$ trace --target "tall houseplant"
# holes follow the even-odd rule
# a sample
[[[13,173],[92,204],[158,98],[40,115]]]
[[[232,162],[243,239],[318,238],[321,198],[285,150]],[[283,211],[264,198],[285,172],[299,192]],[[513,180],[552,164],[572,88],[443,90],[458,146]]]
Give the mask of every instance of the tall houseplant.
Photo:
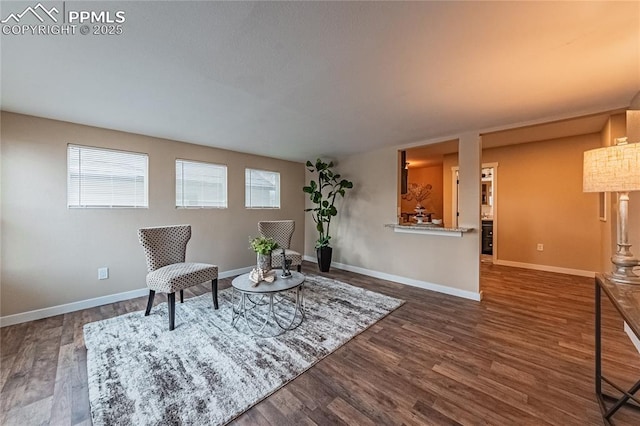
[[[309,171],[316,174],[317,180],[311,179],[308,185],[303,187],[303,191],[308,194],[310,199],[315,206],[304,210],[311,213],[313,218],[319,235],[315,245],[317,254],[320,271],[324,272],[328,272],[330,267],[332,254],[332,248],[330,245],[330,229],[331,219],[337,215],[337,210],[334,205],[337,196],[344,197],[346,190],[353,188],[353,182],[341,178],[340,174],[334,173],[332,169],[334,165],[333,162],[326,163],[317,158],[315,165],[307,160],[306,166]]]

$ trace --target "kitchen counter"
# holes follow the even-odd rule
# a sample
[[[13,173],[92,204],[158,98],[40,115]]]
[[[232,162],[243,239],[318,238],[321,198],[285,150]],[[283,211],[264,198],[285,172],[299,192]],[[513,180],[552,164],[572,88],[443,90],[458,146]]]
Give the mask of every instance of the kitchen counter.
[[[464,233],[470,232],[474,228],[446,228],[441,225],[436,225],[429,223],[427,224],[385,224],[384,227],[392,228],[394,232],[403,233],[409,233],[431,235],[437,235],[453,237],[462,237]]]

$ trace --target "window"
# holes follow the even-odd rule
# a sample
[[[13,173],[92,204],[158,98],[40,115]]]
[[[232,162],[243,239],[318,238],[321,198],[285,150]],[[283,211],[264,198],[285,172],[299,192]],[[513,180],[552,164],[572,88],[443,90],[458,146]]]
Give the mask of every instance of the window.
[[[280,208],[280,174],[275,172],[251,169],[245,169],[245,204],[246,208]]]
[[[144,154],[74,145],[68,145],[68,207],[101,207],[105,208],[122,207],[144,208],[148,207],[148,156]]]
[[[176,160],[176,207],[193,208],[227,208],[227,166],[221,165],[183,160]]]

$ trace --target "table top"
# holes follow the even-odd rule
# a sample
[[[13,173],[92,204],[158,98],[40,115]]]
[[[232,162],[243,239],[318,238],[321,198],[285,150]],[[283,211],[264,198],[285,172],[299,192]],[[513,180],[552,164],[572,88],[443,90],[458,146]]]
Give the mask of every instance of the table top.
[[[596,274],[596,283],[602,288],[628,325],[637,337],[640,338],[640,285],[626,284],[621,284],[615,283],[608,279],[602,274]]]
[[[276,277],[274,281],[270,283],[263,281],[254,287],[254,283],[249,280],[249,273],[244,274],[237,277],[232,280],[232,287],[244,293],[256,293],[261,294],[282,292],[300,286],[305,280],[304,274],[295,271],[291,271],[291,277],[287,278],[281,278],[280,275],[283,272],[279,269],[275,269]]]

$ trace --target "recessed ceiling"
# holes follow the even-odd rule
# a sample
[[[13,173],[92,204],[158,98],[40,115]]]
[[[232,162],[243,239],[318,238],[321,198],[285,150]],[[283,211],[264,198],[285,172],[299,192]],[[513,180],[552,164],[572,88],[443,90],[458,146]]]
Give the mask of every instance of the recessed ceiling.
[[[126,12],[122,35],[1,35],[1,105],[3,110],[299,161],[322,156],[338,157],[383,147],[454,135],[462,131],[489,129],[512,124],[579,115],[625,107],[640,89],[640,2],[177,2],[45,2],[49,6]],[[38,2],[2,2],[1,19]]]
[[[614,114],[623,113],[625,110],[617,110],[568,119],[555,121],[536,125],[526,126],[501,131],[482,134],[482,143],[483,149],[494,148],[507,145],[534,142],[553,139],[601,132],[610,116]]]
[[[523,126],[507,130],[491,132],[481,134],[482,140],[482,148],[487,149],[519,144],[528,143],[601,132],[611,115],[625,113],[624,109],[602,112],[601,113],[533,125]],[[452,140],[420,146],[406,148],[406,156],[410,168],[427,167],[442,164],[446,154],[458,153],[458,140]]]
[[[456,153],[458,152],[459,141],[457,139],[430,144],[406,149],[406,159],[408,168],[418,168],[435,166],[443,163],[445,155]]]

